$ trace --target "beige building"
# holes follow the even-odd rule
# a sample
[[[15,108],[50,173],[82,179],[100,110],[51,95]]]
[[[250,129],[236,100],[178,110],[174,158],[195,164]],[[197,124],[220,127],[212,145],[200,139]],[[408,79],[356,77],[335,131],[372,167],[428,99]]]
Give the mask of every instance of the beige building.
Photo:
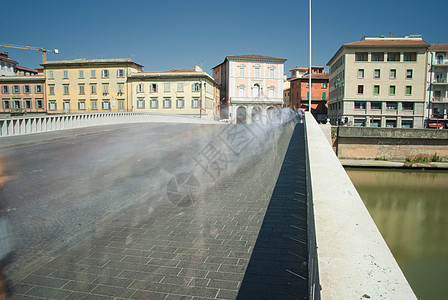
[[[130,87],[127,79],[130,74],[142,71],[142,66],[134,62],[129,58],[119,58],[117,59],[84,59],[53,61],[48,61],[42,64],[45,70],[47,109],[48,114],[73,113],[104,112],[123,112],[132,111],[131,106],[129,92]]]
[[[133,112],[148,112],[174,114],[179,114],[200,115],[212,119],[219,117],[218,107],[219,93],[216,82],[212,77],[197,66],[195,69],[174,69],[164,72],[141,72],[131,74],[128,78],[131,90],[132,108]]]
[[[425,96],[426,64],[426,52],[429,46],[420,36],[392,37],[384,37],[365,37],[360,41],[343,45],[326,65],[330,67],[328,116],[333,124],[341,124],[372,127],[417,128],[424,128]]]

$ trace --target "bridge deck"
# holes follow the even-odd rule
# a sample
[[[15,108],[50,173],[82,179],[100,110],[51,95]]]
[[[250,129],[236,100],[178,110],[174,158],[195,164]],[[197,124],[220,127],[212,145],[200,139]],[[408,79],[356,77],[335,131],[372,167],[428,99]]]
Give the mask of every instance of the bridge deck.
[[[237,170],[231,177],[208,189],[190,205],[176,206],[170,201],[147,201],[128,209],[114,212],[102,221],[101,226],[90,231],[83,232],[45,253],[34,255],[27,264],[9,272],[14,282],[15,295],[12,299],[126,299],[273,299],[288,298],[303,299],[307,293],[306,239],[305,166],[304,155],[303,126],[299,124],[294,128],[289,124],[285,128],[276,146],[256,156]],[[70,134],[70,140],[77,137]],[[27,143],[21,138],[20,143]]]

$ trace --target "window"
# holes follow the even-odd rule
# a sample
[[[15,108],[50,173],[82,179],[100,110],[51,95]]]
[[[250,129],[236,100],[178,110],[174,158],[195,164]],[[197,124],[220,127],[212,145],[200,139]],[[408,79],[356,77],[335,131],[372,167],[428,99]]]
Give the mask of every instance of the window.
[[[413,128],[413,121],[411,120],[402,120],[401,124],[401,128]]]
[[[91,73],[90,78],[96,78],[96,70],[91,70]]]
[[[25,99],[24,104],[25,102],[25,109],[31,109],[32,107],[32,103],[30,99]]]
[[[395,95],[396,91],[396,89],[395,85],[391,85],[389,90],[389,94],[391,95]]]
[[[118,69],[117,72],[117,78],[124,78],[125,76],[125,70],[123,69]]]
[[[260,77],[260,66],[254,66],[254,77]]]
[[[327,82],[323,82],[322,84],[322,88],[327,88],[328,87],[328,83]]]
[[[44,104],[43,99],[36,99],[35,103],[36,109],[42,109],[44,108]]]
[[[64,84],[63,87],[63,91],[64,95],[68,95],[69,93],[69,85],[68,84]]]
[[[274,67],[270,67],[269,70],[269,77],[270,79],[274,79],[275,77],[275,69]]]
[[[200,83],[193,83],[192,86],[192,90],[193,92],[197,92],[200,91]]]
[[[183,83],[177,83],[177,92],[183,92],[184,90]]]
[[[413,75],[413,70],[411,69],[407,69],[406,74],[406,78],[408,79],[412,79]]]
[[[103,70],[102,71],[102,76],[101,74],[102,78],[108,78],[110,77],[109,70],[105,69]]]
[[[10,106],[10,101],[8,100],[4,100],[3,99],[2,104],[3,109],[8,109],[12,108]]]
[[[355,109],[366,109],[366,102],[364,101],[355,101],[354,104]]]
[[[143,93],[144,91],[144,84],[142,83],[138,83],[140,84],[137,84],[136,88],[136,92],[139,93]]]
[[[391,120],[386,120],[386,128],[396,128],[396,120],[395,120],[389,119]]]
[[[244,77],[245,75],[245,66],[243,65],[241,66],[239,66],[239,77]]]
[[[386,109],[389,110],[397,110],[397,103],[395,102],[386,102]]]
[[[41,85],[35,85],[35,93],[43,93],[43,86]]]
[[[164,83],[164,92],[170,92],[170,83]]]
[[[380,52],[376,53],[372,53],[372,58],[371,56],[372,61],[384,61],[384,53],[379,53]]]
[[[387,61],[391,62],[395,61],[399,61],[399,55],[401,54],[397,53],[388,53],[387,57]]]
[[[396,79],[396,69],[391,69],[390,72],[390,79]]]
[[[355,53],[355,60],[358,61],[367,61],[367,58],[368,54],[366,53]]]
[[[24,85],[23,88],[23,92],[24,94],[28,94],[32,91],[31,90],[29,85]]]
[[[54,101],[50,101],[49,104],[49,110],[52,111],[57,110],[57,103]]]
[[[110,110],[110,102],[107,100],[103,100],[102,103],[102,109],[105,110]]]
[[[55,86],[53,85],[49,85],[49,95],[54,95],[55,93]]]
[[[379,79],[380,77],[380,69],[375,69],[374,72],[374,77],[375,79]]]
[[[145,100],[143,99],[137,99],[137,107],[138,109],[142,109],[145,108]]]
[[[158,99],[156,98],[151,98],[150,103],[150,108],[154,109],[158,108]]]
[[[378,85],[374,85],[374,93],[373,91],[374,95],[379,95],[380,91],[380,86]]]
[[[193,98],[192,101],[192,108],[199,108],[199,98]]]
[[[81,79],[85,78],[84,77],[84,70],[80,70],[78,71],[79,75],[78,77]]]
[[[412,95],[412,86],[406,86],[406,95]]]
[[[268,98],[272,98],[271,99],[275,98],[275,88],[276,87],[272,86],[270,88],[269,86],[268,93]]]
[[[371,109],[374,110],[381,110],[382,108],[382,102],[374,101],[375,102],[371,102],[370,105]]]
[[[102,88],[103,86],[103,95],[105,95],[109,94],[109,84],[103,84]]]
[[[366,120],[364,119],[356,119],[355,117],[354,122],[354,126],[359,126],[357,127],[364,126],[366,125]]]
[[[90,91],[91,93],[89,94],[93,94],[93,95],[97,93],[97,85],[95,84],[91,84],[90,87],[91,87],[91,91]]]
[[[12,93],[18,94],[19,92],[20,94],[20,86],[18,85],[14,85],[13,88]]]
[[[91,100],[91,109],[93,110],[97,110],[98,108],[97,104],[97,100]]]
[[[52,71],[48,71],[47,75],[48,73],[48,79],[54,79],[54,72]]]
[[[410,102],[412,103],[408,102],[403,102],[402,105],[402,109],[404,110],[413,111],[414,109],[414,103]]]
[[[372,119],[374,120],[370,120],[370,127],[381,127],[381,120],[379,119]]]
[[[79,95],[84,95],[85,93],[85,86],[84,84],[80,84],[79,87]]]
[[[153,83],[154,84],[150,84],[150,92],[153,93],[158,92],[158,88],[157,84]]]
[[[358,69],[358,77],[359,79],[363,79],[364,77],[364,69]]]
[[[9,86],[5,85],[3,85],[2,88],[2,93],[5,94],[9,94]]]
[[[416,56],[418,55],[414,52],[407,52],[409,53],[404,53],[404,60],[408,62],[409,61],[416,61]]]
[[[245,86],[243,85],[239,85],[238,88],[238,97],[245,97]]]
[[[322,92],[322,100],[327,100],[327,92]]]
[[[358,94],[363,94],[364,90],[363,88],[365,87],[362,85],[358,85]]]
[[[78,110],[84,110],[86,109],[85,102],[86,101],[78,101]]]
[[[13,101],[13,108],[16,109],[20,109],[22,108],[21,101],[17,100],[15,101]]]
[[[164,98],[163,101],[163,108],[171,108],[171,99],[169,98]]]
[[[184,99],[182,98],[178,98],[176,101],[176,107],[179,108],[184,108]]]
[[[118,85],[118,89],[117,93],[119,94],[123,94],[124,92],[124,85],[123,83],[119,83]]]
[[[68,72],[69,71],[65,70],[63,72],[63,79],[68,79]]]

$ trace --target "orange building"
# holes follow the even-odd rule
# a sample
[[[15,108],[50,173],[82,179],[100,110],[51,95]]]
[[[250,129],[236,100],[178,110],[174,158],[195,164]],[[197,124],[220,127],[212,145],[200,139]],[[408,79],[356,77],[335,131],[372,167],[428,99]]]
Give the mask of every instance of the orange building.
[[[311,67],[311,79],[312,83],[311,92],[311,111],[318,122],[325,122],[327,118],[327,110],[329,87],[328,89],[329,74],[325,72],[323,67]],[[292,78],[290,82],[290,107],[296,110],[301,109],[305,109],[308,107],[309,99],[309,71],[307,73],[297,78]]]

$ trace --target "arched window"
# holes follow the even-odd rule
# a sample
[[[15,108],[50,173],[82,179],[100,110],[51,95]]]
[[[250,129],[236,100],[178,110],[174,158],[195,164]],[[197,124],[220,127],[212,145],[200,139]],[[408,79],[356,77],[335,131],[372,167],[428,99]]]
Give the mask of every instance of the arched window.
[[[443,62],[443,55],[439,54],[437,57],[437,64],[442,64]]]
[[[255,83],[252,89],[252,97],[260,97],[260,85],[257,83]]]

